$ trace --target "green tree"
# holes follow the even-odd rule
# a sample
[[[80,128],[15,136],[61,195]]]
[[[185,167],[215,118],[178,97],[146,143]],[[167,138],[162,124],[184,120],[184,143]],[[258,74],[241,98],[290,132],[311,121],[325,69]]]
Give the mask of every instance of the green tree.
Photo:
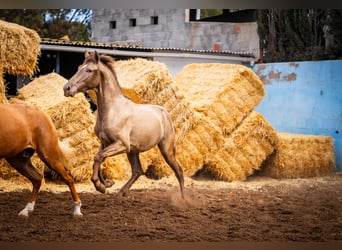
[[[90,28],[91,14],[91,10],[85,9],[0,9],[0,19],[5,21],[12,22],[36,30],[39,35],[43,38],[60,38],[68,34],[71,40],[89,41]]]
[[[332,11],[317,9],[287,9],[285,10],[273,9],[258,10],[258,20],[259,34],[261,43],[261,47],[264,51],[264,62],[296,61],[309,60],[330,59],[342,57],[342,50],[338,50],[341,39],[341,10],[336,10]],[[329,53],[326,49],[327,38],[324,32],[324,26],[328,24],[333,33],[334,45],[330,48]]]

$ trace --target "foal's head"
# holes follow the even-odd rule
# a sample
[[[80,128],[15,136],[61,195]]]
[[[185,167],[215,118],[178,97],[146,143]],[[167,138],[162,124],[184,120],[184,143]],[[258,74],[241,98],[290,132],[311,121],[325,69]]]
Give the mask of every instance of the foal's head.
[[[109,63],[113,64],[114,60],[111,57],[98,54],[97,51],[91,52],[85,51],[85,59],[82,65],[78,66],[78,71],[74,74],[64,86],[63,88],[65,96],[69,96],[73,97],[77,93],[81,92],[85,92],[86,90],[93,89],[99,86],[101,79],[99,62],[102,61],[105,63]]]

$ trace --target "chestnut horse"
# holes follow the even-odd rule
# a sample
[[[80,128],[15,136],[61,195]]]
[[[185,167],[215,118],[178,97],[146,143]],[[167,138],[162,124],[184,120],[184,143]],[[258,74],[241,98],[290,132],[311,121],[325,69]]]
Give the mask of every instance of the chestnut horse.
[[[144,173],[142,169],[139,157],[139,153],[150,149],[157,144],[167,164],[173,169],[179,183],[182,197],[184,197],[184,184],[183,171],[176,159],[175,144],[175,131],[170,117],[167,111],[161,106],[146,104],[137,104],[125,97],[117,80],[113,58],[106,55],[98,54],[96,51],[93,53],[86,52],[83,64],[79,66],[78,70],[64,86],[64,95],[73,97],[77,93],[84,92],[90,89],[96,91],[98,109],[97,110],[97,118],[95,128],[95,133],[101,142],[101,146],[94,159],[92,181],[95,187],[99,192],[104,193],[106,187],[110,187],[115,183],[111,180],[105,180],[102,176],[100,165],[106,158],[120,154],[126,153],[132,169],[132,176],[124,186],[120,189],[119,194],[125,195],[134,182]]]
[[[33,212],[38,193],[40,188],[43,176],[31,163],[31,158],[35,151],[42,161],[50,168],[55,171],[68,186],[71,192],[74,203],[74,216],[81,216],[81,202],[74,186],[73,178],[68,170],[64,166],[65,161],[61,145],[58,139],[56,130],[49,116],[37,108],[32,105],[24,104],[0,104],[0,159],[5,158],[8,163],[21,174],[29,179],[33,186],[31,196],[25,208],[19,212],[19,216],[28,217],[29,213]]]

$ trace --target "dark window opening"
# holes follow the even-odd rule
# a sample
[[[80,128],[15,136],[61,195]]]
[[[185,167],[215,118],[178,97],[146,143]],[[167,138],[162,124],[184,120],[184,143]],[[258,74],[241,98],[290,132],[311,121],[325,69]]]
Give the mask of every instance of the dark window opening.
[[[189,14],[189,21],[196,22],[234,22],[238,23],[247,22],[255,22],[257,18],[256,17],[256,10],[254,9],[245,9],[239,10],[221,9],[223,10],[215,9],[190,9]]]
[[[136,19],[135,18],[133,19],[129,19],[129,26],[134,27],[136,26]]]
[[[116,29],[116,21],[111,21],[110,24],[110,28],[112,29]]]
[[[157,25],[158,23],[158,16],[152,16],[151,19],[151,24],[153,25]]]

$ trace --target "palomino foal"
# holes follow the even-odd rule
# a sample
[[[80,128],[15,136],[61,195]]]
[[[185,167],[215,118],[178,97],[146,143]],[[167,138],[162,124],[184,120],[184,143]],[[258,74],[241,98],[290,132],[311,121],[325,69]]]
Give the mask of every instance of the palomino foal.
[[[64,95],[73,97],[77,93],[92,89],[96,92],[98,108],[95,128],[95,132],[101,142],[100,148],[94,159],[92,180],[97,190],[104,193],[106,187],[112,186],[114,182],[110,180],[104,180],[101,173],[100,166],[103,161],[108,157],[126,153],[132,169],[132,176],[124,186],[120,189],[119,193],[125,195],[134,182],[143,174],[139,157],[139,153],[150,149],[157,144],[162,155],[167,163],[174,171],[179,183],[182,197],[184,197],[184,184],[183,171],[176,160],[175,145],[175,131],[170,117],[166,110],[161,106],[146,104],[136,104],[123,95],[122,91],[117,79],[114,67],[114,60],[109,56],[99,54],[95,51],[94,53],[85,52],[85,60],[76,73],[64,86]]]

